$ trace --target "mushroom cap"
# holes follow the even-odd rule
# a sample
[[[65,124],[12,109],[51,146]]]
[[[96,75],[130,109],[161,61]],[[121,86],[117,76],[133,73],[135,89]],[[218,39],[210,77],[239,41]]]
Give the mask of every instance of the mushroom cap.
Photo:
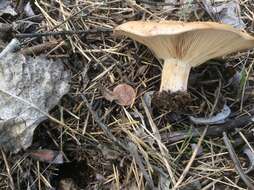
[[[153,21],[131,21],[118,26],[114,29],[114,33],[118,35],[123,35],[131,38],[145,45],[151,49],[159,59],[179,59],[190,64],[194,67],[199,65],[210,59],[218,57],[238,51],[254,47],[254,38],[245,32],[236,29],[229,25],[212,22],[188,22],[188,23],[177,21],[163,21],[159,22]]]
[[[118,85],[114,88],[113,93],[116,98],[116,100],[114,100],[118,103],[117,104],[125,106],[129,106],[129,105],[133,104],[134,101],[136,97],[136,93],[135,91],[130,85],[126,84],[120,84]]]

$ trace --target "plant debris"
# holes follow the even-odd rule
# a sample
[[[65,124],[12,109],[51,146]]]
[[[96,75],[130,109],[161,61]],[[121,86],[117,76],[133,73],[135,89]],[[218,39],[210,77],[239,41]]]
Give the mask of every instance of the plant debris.
[[[208,124],[206,125],[217,124],[221,124],[226,122],[226,120],[229,116],[231,112],[230,108],[225,104],[221,112],[220,112],[213,116],[206,118],[198,118],[191,116],[189,116],[190,120],[194,123],[198,125],[203,125]]]
[[[11,1],[7,0],[0,0],[0,16],[2,16],[4,14],[8,14],[12,16],[16,16],[17,14],[13,7],[12,8]]]
[[[245,25],[243,21],[240,16],[240,9],[239,0],[231,0],[227,2],[221,1],[214,1],[216,2],[212,4],[212,1],[208,0],[204,0],[203,2],[207,11],[212,17],[221,22],[227,24],[231,25],[236,28],[240,29],[244,29],[245,27]]]
[[[0,75],[0,119],[1,117],[0,126],[0,143],[3,148],[12,152],[18,152],[21,148],[25,149],[30,146],[32,142],[33,132],[38,125],[44,120],[48,118],[48,113],[59,101],[62,96],[67,93],[69,89],[69,85],[68,83],[70,78],[68,72],[64,71],[62,62],[49,60],[42,56],[34,58],[30,57],[25,57],[24,55],[17,53],[9,53],[9,54],[1,56],[0,66],[1,70]]]
[[[187,92],[177,92],[171,93],[169,90],[168,92],[164,91],[160,93],[156,92],[155,92],[153,97],[152,100],[152,106],[158,109],[159,110],[164,110],[178,112],[188,112],[189,107],[191,104],[191,97],[189,93]]]
[[[224,131],[223,135],[223,139],[228,151],[231,158],[237,171],[241,178],[247,186],[250,189],[254,189],[254,185],[250,178],[245,174],[241,166],[241,164],[238,158],[237,157],[236,153],[229,139],[228,138],[226,133]]]
[[[28,17],[36,16],[35,15],[35,14],[31,6],[31,3],[29,2],[25,5],[24,10],[25,12]]]
[[[244,151],[249,153],[253,148],[254,104],[254,82],[253,67],[254,53],[253,49],[237,52],[211,60],[190,70],[187,89],[187,94],[166,94],[162,105],[163,109],[158,109],[153,97],[160,89],[163,60],[157,57],[152,50],[132,39],[116,37],[113,32],[117,26],[132,21],[145,21],[220,22],[223,17],[236,16],[228,19],[238,24],[237,19],[243,21],[245,31],[252,36],[254,35],[253,24],[254,5],[252,1],[237,1],[237,10],[223,5],[234,1],[217,0],[208,2],[212,7],[210,13],[201,1],[191,0],[94,0],[86,1],[24,0],[14,1],[8,0],[6,1],[18,15],[2,14],[0,26],[0,48],[4,50],[0,53],[1,61],[8,59],[16,61],[1,66],[9,72],[8,85],[13,85],[12,76],[20,76],[23,68],[29,70],[22,76],[27,80],[15,83],[12,93],[16,93],[16,99],[0,91],[0,96],[8,100],[0,101],[0,111],[9,104],[10,112],[5,114],[8,120],[1,120],[7,127],[0,127],[0,138],[12,143],[17,141],[19,147],[9,147],[1,144],[0,169],[0,189],[23,190],[82,190],[118,190],[173,189],[178,190],[215,189],[237,189],[244,190],[251,186],[247,183],[254,180],[253,171],[248,172],[252,161]],[[129,106],[120,106],[112,93],[119,84],[128,84],[136,93]],[[222,111],[225,103],[232,111],[222,124],[194,124],[189,117],[210,119]],[[33,138],[23,144],[32,144],[25,151],[18,137],[9,138],[9,131],[16,131],[18,122],[22,132]],[[238,170],[231,158],[232,149],[225,145],[223,139],[224,131],[235,152],[234,160],[239,161],[242,171]],[[206,43],[199,47],[205,51],[197,57],[201,58],[210,51],[204,50],[203,45],[209,47],[215,45],[205,36]],[[56,94],[49,90],[44,92],[44,86],[52,82],[59,84],[52,87]],[[25,120],[12,113],[11,108],[20,109],[19,116],[26,114]],[[66,84],[66,91],[60,95],[60,83]],[[36,89],[36,96],[27,96],[30,89]],[[47,72],[53,75],[51,80],[43,80]],[[233,40],[229,40],[227,44],[234,48],[240,47],[232,44]],[[178,101],[177,112],[171,110]],[[178,38],[176,42],[177,47],[183,43]],[[222,5],[224,6],[217,13],[215,8]],[[51,102],[51,98],[56,99],[50,107],[46,107]],[[16,153],[11,152],[15,148],[21,149]],[[105,98],[104,89],[110,91]],[[55,156],[60,156],[60,161],[54,160]],[[220,44],[215,46],[221,53]],[[182,53],[181,48],[176,48],[177,52]],[[234,11],[229,15],[227,8]],[[160,52],[168,49],[161,47]],[[39,95],[45,94],[46,100]],[[218,35],[223,39],[226,35]],[[161,41],[167,45],[166,40]],[[6,83],[0,80],[0,84]],[[246,175],[249,179],[246,183]]]
[[[69,178],[65,178],[67,179],[62,179],[59,183],[58,190],[78,190],[78,188],[73,179]]]
[[[30,152],[30,156],[34,159],[39,160],[39,161],[53,164],[62,164],[64,162],[63,159],[63,154],[61,152],[57,151],[50,150],[44,149],[42,150],[35,150]]]
[[[249,160],[249,165],[246,171],[244,172],[247,173],[252,172],[254,169],[254,154],[253,149],[249,148],[251,147],[245,146],[243,151],[244,153],[245,154],[246,154]]]

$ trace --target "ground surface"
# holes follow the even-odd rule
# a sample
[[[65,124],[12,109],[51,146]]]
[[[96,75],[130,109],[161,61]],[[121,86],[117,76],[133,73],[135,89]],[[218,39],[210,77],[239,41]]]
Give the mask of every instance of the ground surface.
[[[245,172],[251,164],[244,151],[250,151],[249,157],[253,159],[253,139],[251,119],[253,113],[253,70],[254,50],[236,53],[219,60],[214,60],[192,70],[190,77],[188,90],[192,99],[191,105],[181,112],[174,113],[165,109],[161,110],[147,104],[147,92],[159,90],[161,68],[160,64],[148,48],[130,39],[115,37],[112,32],[113,28],[122,23],[133,20],[142,20],[219,21],[218,15],[211,14],[200,1],[189,1],[183,5],[183,1],[176,1],[166,7],[148,5],[150,1],[141,2],[114,0],[110,1],[52,0],[31,1],[31,6],[36,16],[29,17],[24,9],[28,1],[11,2],[18,14],[16,16],[2,15],[1,22],[9,24],[16,23],[20,26],[13,29],[2,37],[2,48],[18,33],[29,33],[30,37],[18,36],[23,43],[22,50],[25,55],[37,56],[41,54],[46,54],[48,58],[61,59],[65,64],[66,70],[70,70],[72,74],[70,91],[50,113],[51,116],[63,122],[64,126],[57,124],[50,120],[41,123],[35,132],[32,146],[26,150],[13,154],[2,150],[0,157],[0,189],[15,189],[19,190],[52,189],[66,190],[83,189],[171,189],[177,185],[179,189],[244,189],[251,188],[254,179],[252,170],[247,173],[237,169],[232,159],[238,159],[238,164]],[[118,84],[125,83],[131,85],[138,94],[132,106],[120,106],[114,101],[110,102],[103,96],[105,88],[112,90]],[[224,124],[202,125],[195,125],[188,116],[207,117],[219,113],[225,103],[230,107],[231,113]],[[254,2],[250,0],[240,2],[241,11],[239,17],[246,25],[245,30],[254,36]],[[63,164],[46,163],[31,156],[32,152],[42,149],[60,151],[64,156]],[[80,31],[88,31],[84,33],[55,35],[57,31]],[[240,80],[235,79],[235,75],[240,76]],[[45,34],[36,36],[35,32]],[[29,47],[33,47],[31,54]]]

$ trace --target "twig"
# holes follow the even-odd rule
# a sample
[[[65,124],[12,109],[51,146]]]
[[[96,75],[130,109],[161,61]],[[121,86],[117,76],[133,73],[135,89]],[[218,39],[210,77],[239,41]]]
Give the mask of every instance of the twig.
[[[254,190],[254,186],[248,176],[246,175],[245,174],[242,168],[241,169],[241,165],[239,159],[238,159],[236,154],[230,141],[227,136],[226,132],[223,132],[223,139],[228,151],[231,158],[234,163],[236,170],[240,176],[241,178],[250,190]]]
[[[97,124],[103,131],[111,140],[122,148],[134,157],[135,160],[139,167],[143,172],[143,174],[148,183],[152,190],[154,187],[154,185],[152,179],[151,179],[146,171],[142,162],[141,159],[140,160],[138,154],[135,150],[135,148],[130,148],[130,146],[122,142],[114,136],[110,130],[101,120],[98,116],[93,110],[91,106],[86,97],[82,94],[81,95],[81,96],[86,105],[94,120]]]
[[[21,53],[25,55],[35,55],[44,51],[52,48],[56,46],[59,42],[60,41],[54,41],[52,42],[48,42],[41,44],[35,45],[31,47],[23,48],[25,49],[20,50],[20,54]]]
[[[163,156],[162,160],[164,163],[167,169],[169,175],[172,181],[173,185],[177,184],[176,183],[176,180],[174,174],[167,158],[169,153],[168,154],[168,150],[164,144],[162,143],[160,133],[159,135],[159,131],[156,125],[153,120],[148,108],[144,100],[142,98],[142,103],[145,110],[145,112],[147,116],[150,126],[151,127],[153,132],[155,135],[153,137],[156,141],[158,145],[162,156]]]
[[[192,122],[198,125],[203,125],[201,124],[205,125],[218,124],[225,123],[226,119],[228,118],[231,113],[231,109],[225,104],[223,108],[220,112],[213,116],[208,117],[204,117],[198,118],[191,116],[189,118]]]
[[[82,93],[81,96],[87,107],[93,118],[98,125],[103,131],[107,137],[108,137],[114,142],[119,145],[119,146],[125,150],[128,150],[127,147],[118,140],[116,138],[111,132],[106,125],[102,122],[98,116],[93,110],[90,104],[86,98]]]
[[[60,121],[57,119],[53,117],[46,112],[42,110],[37,106],[31,102],[28,101],[16,95],[12,94],[7,91],[3,89],[0,89],[0,93],[1,92],[14,98],[19,101],[24,103],[32,107],[41,113],[46,116],[52,121],[67,129],[76,134],[80,134],[78,132],[71,128],[67,125],[61,121]]]
[[[244,97],[247,84],[247,82],[250,76],[250,74],[252,70],[254,62],[254,60],[253,60],[248,69],[246,77],[244,81],[244,82],[243,86],[242,91],[241,97],[240,108],[241,113],[243,109]]]
[[[137,147],[134,143],[130,143],[130,152],[132,155],[135,161],[139,167],[143,174],[145,179],[146,179],[148,183],[152,190],[153,188],[154,190],[154,186],[153,181],[150,177],[148,173],[146,171],[143,163],[141,158],[140,157],[138,153]]]
[[[182,173],[180,177],[173,188],[173,190],[176,190],[178,187],[182,182],[188,173],[193,162],[194,161],[199,149],[204,138],[207,131],[207,128],[209,127],[206,127],[203,132],[198,142],[196,147],[193,152],[191,157],[187,165]]]
[[[10,182],[10,186],[11,190],[15,190],[15,187],[14,183],[10,170],[8,162],[6,158],[6,156],[3,150],[1,148],[1,151],[3,158],[5,164],[8,177]]]
[[[198,4],[198,3],[194,1],[195,2],[189,2],[189,1],[185,3],[173,3],[161,2],[157,2],[157,0],[152,0],[154,1],[150,0],[139,0],[139,2],[145,4],[155,6],[175,6],[173,7],[178,6],[180,6],[192,4]]]
[[[90,34],[101,33],[112,32],[112,29],[98,28],[97,29],[83,30],[75,30],[61,31],[51,32],[35,33],[24,33],[16,34],[15,37],[18,38],[28,38],[39,37],[50,36],[67,35],[81,34],[84,35]]]
[[[217,137],[222,136],[222,133],[226,131],[228,132],[234,130],[234,129],[242,127],[248,124],[253,122],[253,116],[244,116],[237,119],[232,119],[224,124],[223,125],[209,126],[209,127],[206,134],[206,136],[214,137],[213,136]],[[172,143],[182,140],[188,137],[196,137],[200,135],[205,129],[204,127],[199,127],[197,128],[190,128],[189,130],[185,130],[169,133],[168,132],[161,135],[163,142]]]
[[[4,48],[0,54],[0,58],[4,57],[5,56],[10,53],[14,52],[20,48],[20,42],[15,38],[13,39],[12,39],[10,43]]]

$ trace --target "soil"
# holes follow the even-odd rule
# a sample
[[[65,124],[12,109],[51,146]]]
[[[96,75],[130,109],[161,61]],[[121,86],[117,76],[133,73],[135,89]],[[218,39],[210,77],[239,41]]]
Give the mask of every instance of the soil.
[[[187,92],[159,92],[162,64],[147,47],[130,38],[116,37],[113,33],[113,29],[120,24],[130,21],[143,20],[219,21],[221,15],[209,12],[202,3],[172,0],[177,5],[170,4],[164,7],[164,0],[160,0],[160,5],[154,4],[155,0],[131,0],[123,1],[117,0],[65,1],[45,0],[36,1],[30,0],[0,0],[0,12],[2,3],[8,2],[17,12],[16,17],[6,13],[1,16],[1,24],[9,24],[12,30],[5,32],[0,28],[4,36],[0,38],[0,48],[2,49],[15,37],[20,40],[22,53],[32,49],[32,57],[44,55],[48,58],[63,62],[66,70],[71,73],[70,92],[64,96],[56,107],[49,112],[50,116],[58,120],[58,124],[50,119],[41,123],[34,132],[32,145],[27,149],[14,154],[3,150],[0,153],[0,189],[35,190],[98,190],[118,189],[125,190],[132,189],[143,190],[153,183],[155,189],[173,189],[174,182],[169,172],[173,173],[175,182],[179,179],[188,163],[193,163],[180,185],[180,190],[193,189],[248,189],[247,185],[242,181],[222,137],[225,132],[232,143],[241,167],[244,171],[251,162],[242,152],[248,144],[253,147],[253,125],[245,121],[252,120],[254,107],[254,86],[253,65],[254,55],[253,50],[235,53],[220,60],[211,60],[191,70]],[[190,160],[194,148],[200,139],[200,135],[206,126],[198,126],[191,122],[188,116],[201,117],[208,117],[221,111],[225,103],[229,106],[232,112],[226,123],[208,127],[215,129],[211,135],[205,135],[200,147],[201,153]],[[125,106],[106,100],[99,86],[111,89],[120,84],[128,84],[136,91],[136,98],[131,105]],[[245,30],[253,36],[253,1],[240,1],[237,19],[246,23]],[[43,162],[30,156],[30,151],[44,149],[56,151],[64,155],[63,163],[59,164]],[[145,93],[157,90],[154,96],[148,113],[142,101]],[[28,16],[25,6],[29,1],[35,16]],[[93,110],[89,109],[82,96],[86,97]],[[253,172],[244,175],[253,181]],[[211,5],[225,3],[229,1],[214,1]],[[125,149],[116,142],[126,145]],[[233,130],[227,130],[231,125]]]
[[[180,91],[172,93],[169,91],[164,91],[162,92],[156,92],[153,97],[152,100],[152,106],[159,111],[164,111],[179,112],[184,113],[189,111],[189,106],[191,105],[192,101],[191,95],[187,92],[180,92]]]

